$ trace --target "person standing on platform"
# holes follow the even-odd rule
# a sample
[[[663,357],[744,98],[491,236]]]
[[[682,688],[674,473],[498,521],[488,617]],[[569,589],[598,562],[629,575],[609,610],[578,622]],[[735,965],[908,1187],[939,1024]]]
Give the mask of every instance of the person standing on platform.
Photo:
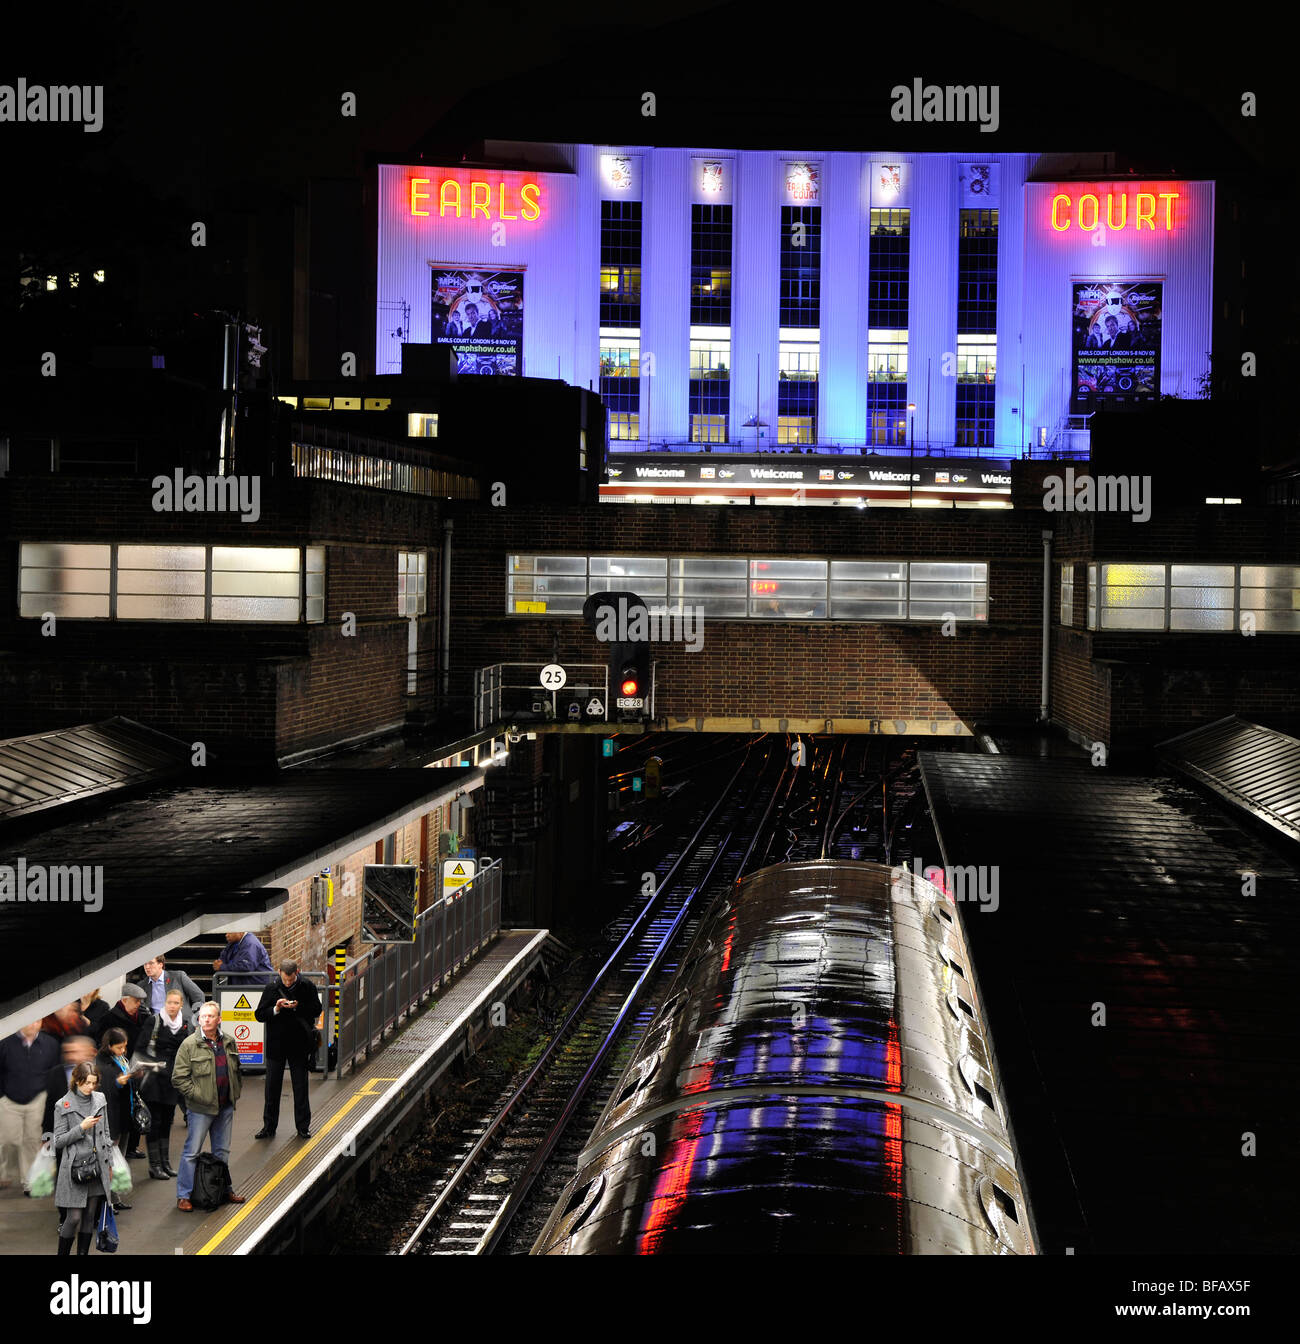
[[[90,1023],[89,1035],[93,1041],[98,1042],[109,1025],[106,1020],[111,1006],[101,998],[99,988],[85,992],[81,998],[81,1011]]]
[[[310,1137],[311,1114],[309,1096],[308,1061],[315,1048],[316,1019],[321,1012],[321,1001],[315,985],[300,975],[297,962],[288,959],[281,962],[278,981],[267,984],[254,1014],[256,1019],[265,1024],[265,1047],[266,1067],[263,1129],[254,1137],[261,1139],[273,1138],[278,1124],[284,1068],[288,1064],[293,1085],[295,1127],[300,1138]]]
[[[106,1032],[94,1065],[100,1080],[100,1088],[107,1100],[106,1123],[111,1141],[124,1151],[124,1156],[144,1156],[140,1154],[125,1154],[124,1142],[135,1130],[133,1121],[136,1098],[135,1089],[142,1076],[140,1071],[132,1071],[127,1057],[128,1049],[125,1030],[111,1026]],[[115,1210],[128,1211],[132,1206],[115,1196],[112,1204]]]
[[[226,972],[230,977],[229,984],[236,985],[264,986],[274,977],[275,971],[265,947],[253,933],[241,932],[227,932],[227,946],[220,957],[213,962],[213,970]]]
[[[165,957],[160,954],[143,963],[143,967],[146,979],[141,983],[147,994],[147,1006],[153,1014],[160,1015],[163,1011],[167,996],[173,991],[181,991],[185,1005],[184,1019],[191,1027],[195,1024],[197,1011],[204,1000],[203,992],[183,970],[170,971],[166,969]]]
[[[104,1093],[96,1090],[99,1080],[96,1063],[82,1061],[73,1069],[68,1091],[56,1105],[52,1146],[59,1160],[54,1199],[59,1211],[58,1255],[70,1255],[74,1238],[78,1243],[78,1255],[88,1255],[104,1198],[111,1200],[112,1158],[106,1113],[107,1101]],[[98,1171],[90,1182],[83,1183],[73,1180],[73,1167],[77,1160],[94,1156],[98,1161]]]
[[[198,1010],[199,1029],[183,1041],[177,1052],[172,1073],[172,1085],[187,1104],[187,1135],[177,1183],[178,1209],[185,1212],[194,1210],[190,1198],[194,1186],[196,1161],[205,1139],[209,1137],[213,1154],[221,1162],[228,1163],[235,1108],[242,1086],[237,1047],[234,1040],[220,1031],[220,1005],[208,1001]],[[242,1204],[246,1199],[229,1188],[226,1194],[226,1203]]]
[[[162,1012],[156,1016],[149,1037],[142,1040],[141,1045],[151,1059],[162,1061],[166,1067],[150,1071],[140,1091],[151,1111],[152,1123],[147,1141],[150,1177],[154,1179],[177,1178],[178,1172],[171,1167],[169,1151],[171,1130],[179,1097],[172,1083],[172,1073],[177,1053],[194,1028],[183,1018],[184,995],[178,987],[168,991]]]
[[[42,1031],[39,1019],[0,1041],[0,1189],[13,1183],[6,1173],[10,1148],[17,1148],[19,1178],[26,1192],[28,1173],[40,1148],[46,1077],[59,1059],[59,1045],[52,1037]]]
[[[125,1035],[126,1043],[125,1055],[129,1058],[135,1054],[142,1034],[147,1036],[152,1024],[152,1017],[146,1006],[147,994],[139,985],[128,983],[123,986],[121,999],[110,1011],[106,1020],[108,1027],[120,1029]],[[141,1159],[145,1156],[140,1150],[141,1131],[136,1127],[133,1118],[129,1130],[119,1138],[115,1130],[114,1137],[127,1159]],[[134,1115],[134,1097],[130,1114]]]

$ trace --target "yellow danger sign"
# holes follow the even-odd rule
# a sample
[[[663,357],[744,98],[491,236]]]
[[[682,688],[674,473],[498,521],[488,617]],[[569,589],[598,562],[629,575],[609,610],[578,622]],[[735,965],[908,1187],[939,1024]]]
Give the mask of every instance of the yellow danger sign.
[[[249,1001],[246,995],[241,994],[233,1007],[232,1011],[241,1010],[251,1010],[252,1006]]]
[[[443,896],[446,898],[472,880],[476,874],[477,868],[476,861],[469,859],[448,859],[443,862]]]

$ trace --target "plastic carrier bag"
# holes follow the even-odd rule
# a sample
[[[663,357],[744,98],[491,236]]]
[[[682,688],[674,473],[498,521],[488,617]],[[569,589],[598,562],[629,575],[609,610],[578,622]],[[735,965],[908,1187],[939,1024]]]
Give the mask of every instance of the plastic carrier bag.
[[[53,1195],[55,1187],[56,1171],[56,1162],[50,1141],[46,1141],[41,1147],[27,1174],[26,1182],[32,1198],[44,1198]]]
[[[125,1194],[131,1191],[133,1185],[128,1166],[118,1146],[115,1143],[112,1147],[112,1166],[111,1191],[115,1194]]]

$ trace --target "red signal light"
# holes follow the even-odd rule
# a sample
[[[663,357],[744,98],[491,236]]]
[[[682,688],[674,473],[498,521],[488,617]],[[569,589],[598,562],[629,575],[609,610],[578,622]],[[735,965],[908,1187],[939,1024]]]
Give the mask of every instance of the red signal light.
[[[634,677],[625,677],[621,684],[621,695],[624,697],[633,697],[637,696],[639,688],[639,683]]]

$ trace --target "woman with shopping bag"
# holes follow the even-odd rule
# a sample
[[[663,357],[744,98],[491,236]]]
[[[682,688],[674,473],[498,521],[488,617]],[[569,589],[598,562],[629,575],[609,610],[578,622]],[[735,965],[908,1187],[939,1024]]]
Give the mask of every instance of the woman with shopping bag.
[[[81,1062],[73,1069],[69,1091],[55,1107],[53,1149],[59,1160],[55,1197],[60,1216],[58,1255],[70,1255],[74,1238],[78,1243],[78,1255],[89,1255],[90,1242],[100,1221],[105,1201],[111,1201],[114,1153],[107,1119],[108,1103],[104,1093],[96,1090],[100,1078],[94,1062]]]
[[[114,1026],[106,1031],[95,1063],[107,1101],[107,1124],[112,1142],[125,1152],[125,1141],[132,1133],[132,1120],[136,1104],[135,1089],[138,1081],[143,1075],[143,1070],[133,1069],[127,1059],[128,1043],[126,1032]],[[117,1211],[126,1211],[132,1207],[120,1198],[121,1182],[113,1185],[112,1206]]]

